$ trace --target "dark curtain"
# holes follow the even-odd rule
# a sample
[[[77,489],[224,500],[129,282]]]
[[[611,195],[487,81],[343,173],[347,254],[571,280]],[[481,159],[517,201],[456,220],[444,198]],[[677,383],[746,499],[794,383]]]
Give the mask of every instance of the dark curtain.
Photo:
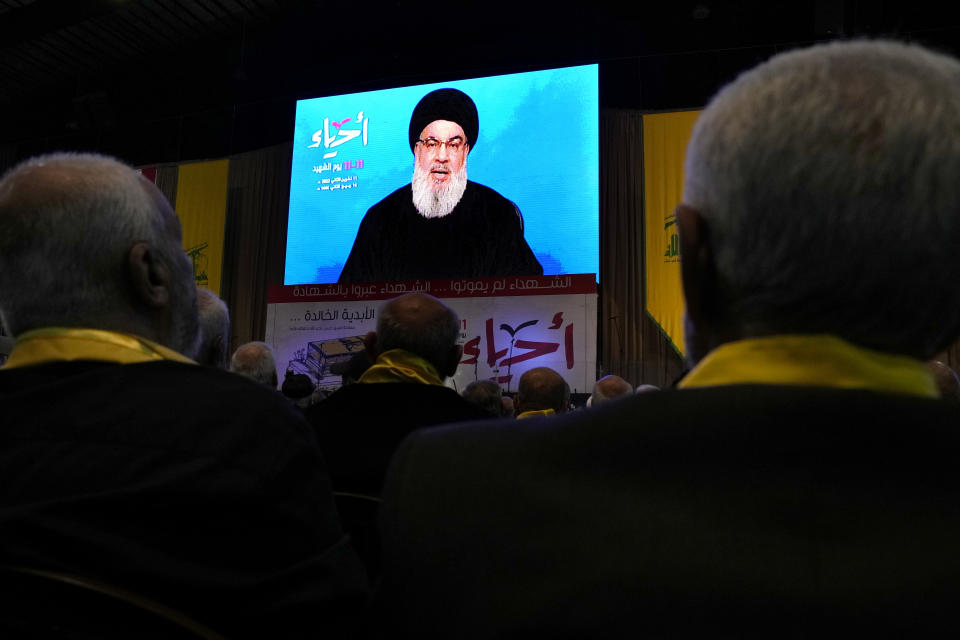
[[[237,346],[252,340],[263,340],[266,328],[267,293],[270,286],[283,284],[292,142],[230,157],[221,297],[227,304],[231,314],[231,353]]]
[[[601,111],[600,204],[600,294],[598,328],[598,377],[607,374],[619,375],[635,385],[643,383],[663,387],[670,386],[682,372],[682,360],[644,309],[644,237],[642,114],[636,110],[605,110]]]

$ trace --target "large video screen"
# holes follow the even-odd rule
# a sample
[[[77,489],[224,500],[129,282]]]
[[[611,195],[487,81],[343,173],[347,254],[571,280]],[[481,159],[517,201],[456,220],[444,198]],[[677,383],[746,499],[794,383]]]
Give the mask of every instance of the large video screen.
[[[590,273],[599,272],[599,118],[597,65],[588,65],[302,100],[297,102],[284,284],[458,277]]]

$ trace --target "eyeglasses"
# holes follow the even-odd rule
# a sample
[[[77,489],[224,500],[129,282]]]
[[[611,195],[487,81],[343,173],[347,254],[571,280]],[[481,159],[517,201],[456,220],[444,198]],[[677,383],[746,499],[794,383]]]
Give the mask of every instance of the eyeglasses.
[[[425,147],[428,151],[433,152],[439,150],[440,146],[445,146],[448,151],[452,153],[458,153],[466,147],[466,142],[461,136],[456,136],[446,141],[442,141],[432,137],[425,139],[418,139],[417,142]]]

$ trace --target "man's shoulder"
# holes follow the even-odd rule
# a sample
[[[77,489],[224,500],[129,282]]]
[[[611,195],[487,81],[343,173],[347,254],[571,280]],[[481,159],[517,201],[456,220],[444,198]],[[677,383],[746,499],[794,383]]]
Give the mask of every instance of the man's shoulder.
[[[669,586],[677,575],[697,576],[712,594],[704,597],[712,611],[755,606],[758,594],[784,593],[775,610],[807,612],[809,603],[802,595],[822,591],[822,576],[810,574],[808,558],[824,553],[840,558],[852,548],[880,549],[879,561],[841,567],[853,585],[876,576],[910,573],[918,559],[928,575],[937,575],[938,561],[950,546],[942,532],[957,528],[949,514],[960,488],[955,459],[960,453],[960,408],[932,399],[839,389],[742,385],[641,394],[571,414],[507,423],[496,421],[422,430],[407,439],[393,459],[380,514],[386,564],[377,601],[401,630],[427,619],[439,629],[471,622],[479,637],[543,624],[543,619],[516,613],[520,601],[527,613],[542,611],[559,603],[577,603],[556,625],[587,634],[638,623],[632,605]],[[901,559],[897,552],[916,532],[937,551]],[[917,501],[936,505],[929,519],[917,520]],[[690,599],[688,590],[667,596],[682,604]],[[730,590],[728,575],[738,575],[738,588]],[[922,522],[904,535],[903,522]],[[885,591],[874,599],[889,606]],[[423,601],[434,606],[427,618]],[[606,589],[614,581],[623,588]]]
[[[699,450],[703,442],[714,442],[711,455],[747,441],[779,448],[779,443],[829,438],[850,443],[871,433],[884,433],[895,439],[904,426],[905,415],[924,422],[932,438],[947,435],[960,423],[960,407],[934,399],[861,390],[771,385],[733,385],[721,387],[678,390],[631,396],[591,409],[556,416],[496,424],[473,422],[417,434],[416,456],[448,458],[454,450],[465,458],[497,457],[503,461],[507,449],[520,460],[526,457],[580,455],[593,448],[600,457],[618,458],[626,446],[681,453],[677,447],[692,445]]]
[[[493,205],[515,209],[516,205],[510,200],[491,187],[472,181],[468,181],[465,196],[480,201]]]
[[[301,412],[277,391],[237,374],[212,368],[165,361],[156,363],[145,363],[140,370],[132,370],[130,374],[151,378],[161,379],[195,407],[223,416],[234,424],[241,423],[256,425],[267,419],[277,428],[285,427],[297,432],[303,423]]]
[[[119,364],[95,361],[54,362],[0,372],[0,396],[9,415],[72,415],[74,420],[105,428],[132,423],[162,431],[169,425],[168,433],[187,432],[201,424],[210,434],[230,432],[232,439],[241,439],[244,435],[270,432],[270,437],[280,442],[309,440],[310,434],[296,408],[277,393],[241,376],[212,368],[170,361]]]
[[[368,210],[368,215],[375,214],[382,212],[393,212],[398,208],[402,207],[408,204],[412,207],[412,185],[407,183],[389,194],[373,205]]]
[[[506,224],[517,224],[519,229],[523,228],[522,215],[517,205],[494,189],[479,183],[468,181],[467,187],[462,198],[455,211],[470,211],[475,217],[482,216],[484,222],[499,228]]]

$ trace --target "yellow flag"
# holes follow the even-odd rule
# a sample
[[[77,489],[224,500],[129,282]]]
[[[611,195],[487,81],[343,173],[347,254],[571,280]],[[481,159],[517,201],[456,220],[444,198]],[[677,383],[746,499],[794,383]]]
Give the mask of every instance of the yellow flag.
[[[220,291],[226,209],[229,159],[185,164],[179,167],[177,185],[176,210],[182,224],[184,248],[193,260],[195,281],[198,286],[207,288],[219,295]]]
[[[682,197],[684,160],[686,147],[700,111],[681,112],[643,115],[643,145],[645,220],[645,305],[648,313],[666,335],[674,347],[682,355],[686,354],[683,339],[683,320],[684,306],[681,283],[678,238],[674,212]]]

